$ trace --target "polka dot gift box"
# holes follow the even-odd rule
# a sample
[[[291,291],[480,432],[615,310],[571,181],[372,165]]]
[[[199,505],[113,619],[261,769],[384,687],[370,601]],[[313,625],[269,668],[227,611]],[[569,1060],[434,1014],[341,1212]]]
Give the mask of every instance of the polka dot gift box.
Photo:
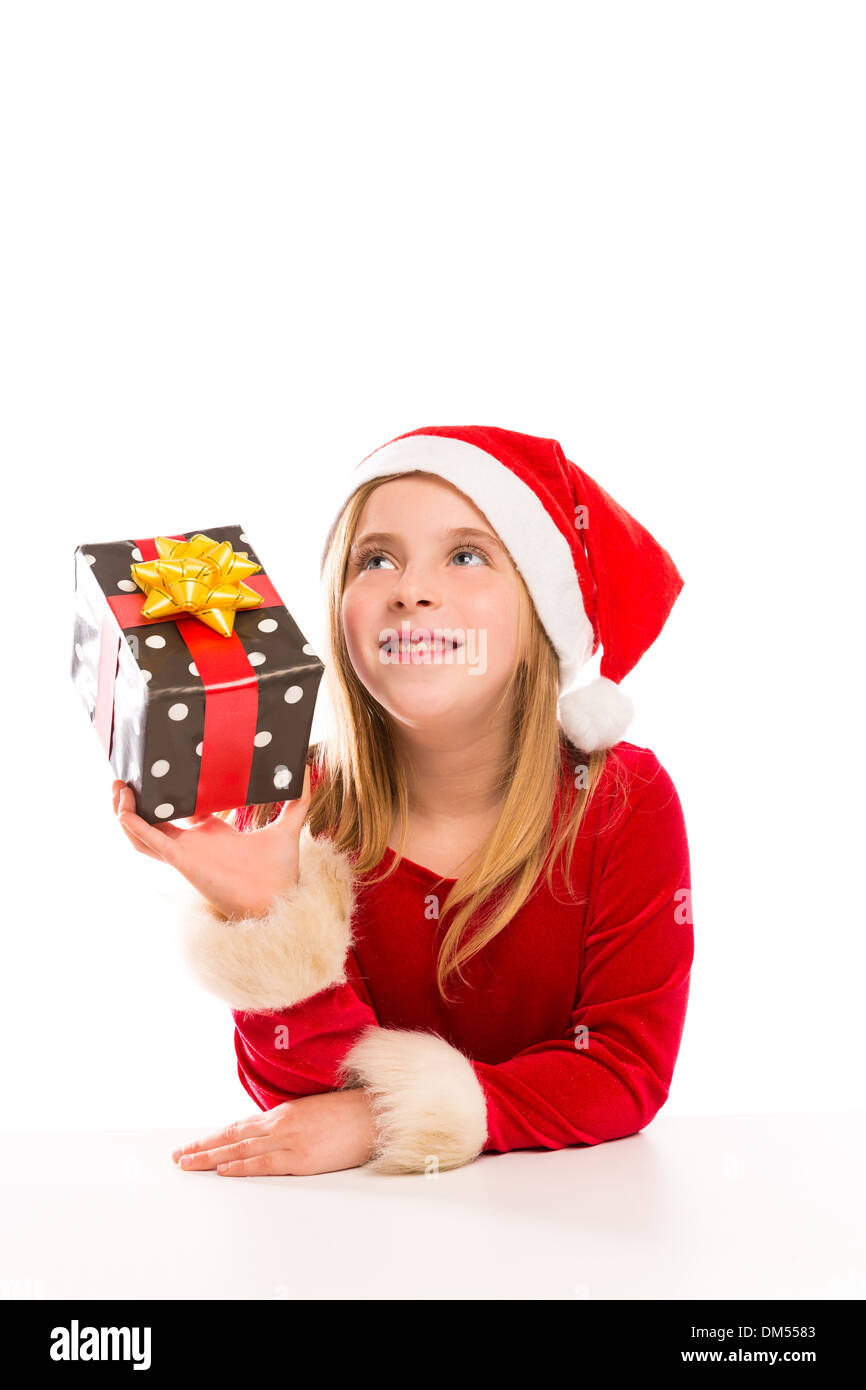
[[[78,546],[75,552],[75,619],[71,675],[116,775],[134,789],[138,814],[150,823],[295,797],[301,793],[314,707],[324,667],[287,610],[240,526],[223,526],[201,532]]]

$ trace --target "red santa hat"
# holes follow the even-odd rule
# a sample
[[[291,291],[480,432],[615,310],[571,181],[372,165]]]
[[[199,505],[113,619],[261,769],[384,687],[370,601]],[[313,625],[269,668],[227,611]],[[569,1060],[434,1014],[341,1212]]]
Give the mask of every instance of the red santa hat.
[[[559,658],[559,719],[566,736],[584,752],[613,746],[624,734],[633,716],[633,705],[619,685],[658,636],[684,583],[668,552],[588,474],[567,459],[558,441],[494,427],[468,426],[433,426],[402,434],[371,452],[354,468],[335,514],[322,555],[323,566],[336,520],[352,493],[370,479],[414,470],[434,474],[458,488],[482,511],[509,551],[531,595],[541,622]],[[600,676],[579,688],[573,681],[601,644]]]

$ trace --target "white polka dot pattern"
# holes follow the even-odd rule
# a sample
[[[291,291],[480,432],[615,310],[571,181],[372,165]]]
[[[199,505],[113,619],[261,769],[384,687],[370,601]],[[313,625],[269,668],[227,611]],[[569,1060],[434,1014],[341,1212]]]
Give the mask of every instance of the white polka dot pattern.
[[[176,621],[125,627],[117,671],[111,761],[115,773],[134,788],[137,812],[152,824],[194,815],[204,752],[206,696],[199,669]],[[324,667],[284,605],[236,612],[233,637],[243,647],[258,683],[258,715],[251,747],[251,763],[246,803],[252,805],[283,799],[302,779],[314,707]],[[102,618],[110,595],[143,594],[129,577],[129,565],[143,559],[133,540],[81,547],[76,554],[76,613],[72,663],[73,677],[92,719],[94,711]],[[201,532],[219,542],[227,540],[235,550],[245,550],[253,562],[262,564],[239,527],[202,528]],[[227,698],[212,689],[206,700]]]

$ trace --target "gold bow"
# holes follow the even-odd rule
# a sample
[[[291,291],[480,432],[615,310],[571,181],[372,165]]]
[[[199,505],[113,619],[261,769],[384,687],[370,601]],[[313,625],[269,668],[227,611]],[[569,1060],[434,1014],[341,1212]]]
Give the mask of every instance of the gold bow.
[[[228,541],[218,542],[198,533],[189,541],[179,541],[164,537],[154,538],[159,559],[131,565],[131,575],[136,584],[147,596],[140,613],[144,618],[169,620],[187,613],[228,638],[233,632],[235,611],[260,606],[264,598],[243,581],[262,567],[249,559],[246,552],[235,552]]]

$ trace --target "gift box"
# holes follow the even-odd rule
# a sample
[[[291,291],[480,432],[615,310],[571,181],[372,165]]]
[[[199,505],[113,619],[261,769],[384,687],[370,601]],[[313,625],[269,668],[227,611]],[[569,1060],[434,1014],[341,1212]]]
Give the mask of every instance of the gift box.
[[[75,611],[71,674],[116,776],[134,788],[137,813],[151,824],[242,806],[300,797],[315,703],[324,668],[265,573],[241,526],[224,526],[190,534],[82,545],[75,550]]]

